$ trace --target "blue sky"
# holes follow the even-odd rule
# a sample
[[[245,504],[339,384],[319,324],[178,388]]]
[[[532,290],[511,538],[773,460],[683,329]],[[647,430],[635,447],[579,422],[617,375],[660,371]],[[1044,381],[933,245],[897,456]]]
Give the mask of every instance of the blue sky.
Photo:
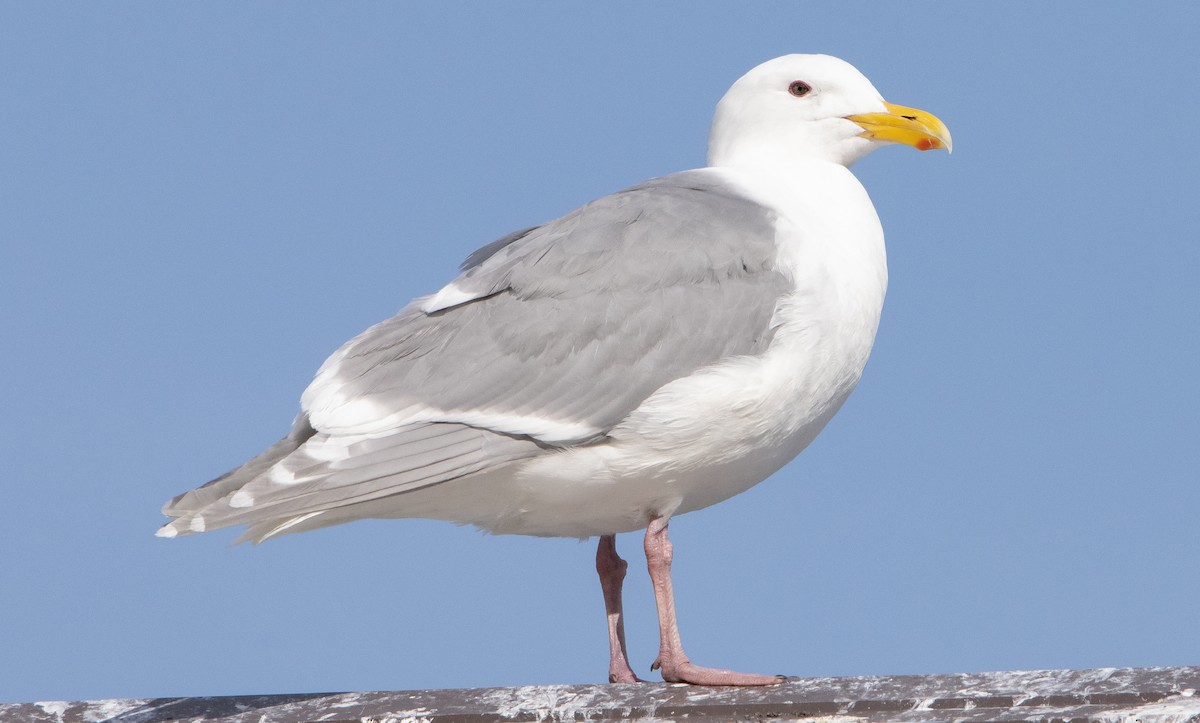
[[[687,650],[697,663],[798,676],[1200,664],[1198,511],[1200,507],[1200,222],[1194,5],[1093,3],[745,4],[55,3],[0,4],[0,377],[6,381],[0,425],[0,701],[601,682],[608,654],[593,543],[494,536],[436,521],[365,521],[254,546],[231,547],[232,530],[173,541],[154,538],[161,502],[238,464],[284,434],[312,372],[345,339],[447,281],[476,246],[643,179],[702,164],[711,109],[729,84],[756,63],[787,52],[829,52],[855,63],[891,101],[936,112],[955,133],[953,157],[889,147],[857,165],[888,232],[891,287],[875,351],[860,388],[819,440],[794,463],[746,494],[673,522],[680,621]],[[631,658],[644,671],[657,653],[656,621],[637,534],[617,540],[632,569],[625,590]]]

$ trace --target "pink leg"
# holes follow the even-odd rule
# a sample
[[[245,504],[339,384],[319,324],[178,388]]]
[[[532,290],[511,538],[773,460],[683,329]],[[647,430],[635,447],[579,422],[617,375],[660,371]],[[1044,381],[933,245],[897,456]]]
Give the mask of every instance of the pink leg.
[[[648,525],[645,540],[645,548],[649,572],[654,589],[660,626],[660,653],[651,670],[661,668],[663,680],[703,685],[752,686],[771,685],[783,682],[783,677],[738,673],[732,671],[700,667],[692,664],[684,653],[677,625],[670,571],[673,554],[672,545],[667,535],[668,521],[661,517],[654,517]]]
[[[600,537],[596,558],[596,567],[601,581],[607,617],[610,649],[609,682],[616,683],[642,682],[634,673],[628,663],[624,632],[621,590],[627,567],[627,562],[618,556],[615,545],[615,535],[605,535]]]

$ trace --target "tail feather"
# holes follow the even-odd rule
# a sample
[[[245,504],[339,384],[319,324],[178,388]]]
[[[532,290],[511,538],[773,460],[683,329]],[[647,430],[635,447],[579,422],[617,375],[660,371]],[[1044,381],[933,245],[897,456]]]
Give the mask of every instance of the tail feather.
[[[183,493],[169,500],[162,508],[163,514],[186,522],[189,517],[235,492],[301,447],[305,442],[316,434],[306,414],[302,412],[295,419],[292,430],[282,439],[260,454],[236,468],[199,487]],[[157,534],[165,538],[202,530],[189,529],[186,525],[180,527],[174,522],[162,526]]]
[[[546,453],[548,449],[535,441],[459,424],[425,423],[403,427],[383,437],[346,437],[314,432],[306,418],[298,419],[292,433],[258,457],[202,487],[175,498],[164,507],[164,512],[176,519],[159,529],[159,536],[170,537],[243,524],[249,528],[243,538],[259,542],[275,535],[349,521],[364,516],[347,509],[365,510],[361,503],[393,496],[497,468],[508,463]]]

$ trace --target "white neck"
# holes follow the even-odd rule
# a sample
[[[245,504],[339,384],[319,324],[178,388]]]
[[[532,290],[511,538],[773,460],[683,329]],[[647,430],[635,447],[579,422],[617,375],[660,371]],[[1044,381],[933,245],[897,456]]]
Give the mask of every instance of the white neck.
[[[820,288],[831,284],[845,292],[835,294],[844,300],[855,299],[873,335],[887,285],[886,255],[882,228],[868,194],[851,172],[842,165],[821,160],[805,159],[786,166],[768,163],[760,158],[758,164],[742,158],[738,164],[712,167],[709,172],[718,174],[748,197],[777,213],[778,267],[800,288]]]

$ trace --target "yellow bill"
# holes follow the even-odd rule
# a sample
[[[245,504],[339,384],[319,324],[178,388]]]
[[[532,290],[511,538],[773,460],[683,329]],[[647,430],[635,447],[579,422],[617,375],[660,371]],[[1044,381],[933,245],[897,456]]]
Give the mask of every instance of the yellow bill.
[[[949,153],[952,149],[952,140],[950,132],[944,123],[934,115],[924,111],[884,102],[887,112],[856,114],[845,117],[861,126],[864,130],[860,135],[861,137],[904,144],[922,151],[945,148]]]

